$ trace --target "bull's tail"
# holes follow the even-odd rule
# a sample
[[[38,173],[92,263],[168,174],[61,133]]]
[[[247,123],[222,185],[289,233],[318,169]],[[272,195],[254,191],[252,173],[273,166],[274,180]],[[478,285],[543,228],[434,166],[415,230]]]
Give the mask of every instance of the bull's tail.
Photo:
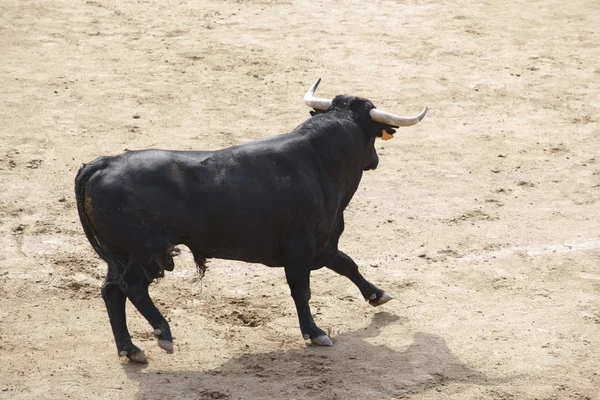
[[[98,239],[93,230],[93,225],[86,209],[86,202],[89,200],[86,195],[87,184],[93,174],[103,166],[97,161],[88,164],[84,164],[79,170],[75,179],[75,192],[78,212],[81,224],[88,240],[95,251],[110,267],[115,266],[120,270],[123,266],[124,262],[116,255],[106,251],[99,242]]]

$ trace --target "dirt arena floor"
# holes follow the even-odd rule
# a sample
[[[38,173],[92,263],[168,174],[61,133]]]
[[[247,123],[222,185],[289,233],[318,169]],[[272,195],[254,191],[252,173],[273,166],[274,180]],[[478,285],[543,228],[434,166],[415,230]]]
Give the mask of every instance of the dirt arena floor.
[[[9,399],[533,399],[600,399],[600,3],[595,0],[328,1],[312,2],[230,0],[36,1],[2,0],[0,8],[0,399]],[[213,259],[205,278],[199,283],[190,252],[184,248],[174,272],[150,287],[152,296],[172,324],[175,354],[166,354],[155,344],[150,327],[131,306],[128,313],[133,340],[145,350],[150,364],[137,366],[118,359],[100,291],[105,269],[82,233],[74,203],[73,181],[79,166],[99,156],[146,148],[216,149],[288,131],[310,116],[301,97],[317,77],[324,78],[317,94],[328,98],[343,93],[365,96],[382,109],[404,115],[417,114],[426,103],[431,109],[421,124],[400,130],[393,141],[379,142],[380,168],[367,174],[346,213],[347,229],[340,246],[358,261],[365,276],[396,298],[377,310],[367,305],[351,282],[325,269],[313,273],[313,311],[320,326],[331,334],[335,347],[318,349],[303,342],[282,269]]]

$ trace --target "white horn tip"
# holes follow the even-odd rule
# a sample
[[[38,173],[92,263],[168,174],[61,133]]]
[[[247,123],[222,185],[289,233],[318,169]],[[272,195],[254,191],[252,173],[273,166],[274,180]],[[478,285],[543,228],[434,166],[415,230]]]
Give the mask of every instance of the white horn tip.
[[[419,114],[418,119],[420,122],[423,119],[426,114],[428,110],[428,106],[426,105],[421,113]]]
[[[321,78],[318,78],[315,82],[306,93],[304,97],[305,102],[306,101],[309,101],[312,97],[318,86],[320,84]]]

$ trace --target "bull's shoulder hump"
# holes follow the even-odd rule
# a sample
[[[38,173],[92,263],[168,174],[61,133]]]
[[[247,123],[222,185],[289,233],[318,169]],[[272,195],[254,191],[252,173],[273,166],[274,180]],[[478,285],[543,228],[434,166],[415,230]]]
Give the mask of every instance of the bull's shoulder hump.
[[[292,152],[298,151],[308,143],[305,137],[295,134],[292,132],[268,137],[222,150],[224,152],[236,155],[245,154],[253,156],[266,157],[270,155],[281,155]]]

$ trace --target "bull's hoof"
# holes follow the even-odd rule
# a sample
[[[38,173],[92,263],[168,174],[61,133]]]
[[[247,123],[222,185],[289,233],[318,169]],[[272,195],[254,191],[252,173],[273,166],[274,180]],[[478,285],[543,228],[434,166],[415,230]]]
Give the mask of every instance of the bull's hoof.
[[[388,302],[393,299],[393,298],[386,293],[382,291],[380,295],[378,297],[378,293],[374,293],[370,298],[369,300],[369,304],[374,307],[379,306]]]
[[[322,335],[314,338],[310,338],[312,344],[319,346],[333,346],[333,343],[330,338],[326,335]]]
[[[164,338],[160,338],[163,333],[164,332],[160,329],[155,329],[154,332],[155,337],[157,337],[159,347],[166,351],[166,352],[170,354],[173,353],[173,346],[172,341]]]
[[[166,352],[170,354],[173,353],[173,345],[171,341],[166,340],[162,339],[158,339],[158,343],[159,347],[166,351]]]
[[[140,363],[144,364],[148,363],[147,359],[143,351],[136,347],[135,348],[129,351],[125,350],[120,351],[119,354],[121,356],[125,356],[131,361],[136,363]]]

